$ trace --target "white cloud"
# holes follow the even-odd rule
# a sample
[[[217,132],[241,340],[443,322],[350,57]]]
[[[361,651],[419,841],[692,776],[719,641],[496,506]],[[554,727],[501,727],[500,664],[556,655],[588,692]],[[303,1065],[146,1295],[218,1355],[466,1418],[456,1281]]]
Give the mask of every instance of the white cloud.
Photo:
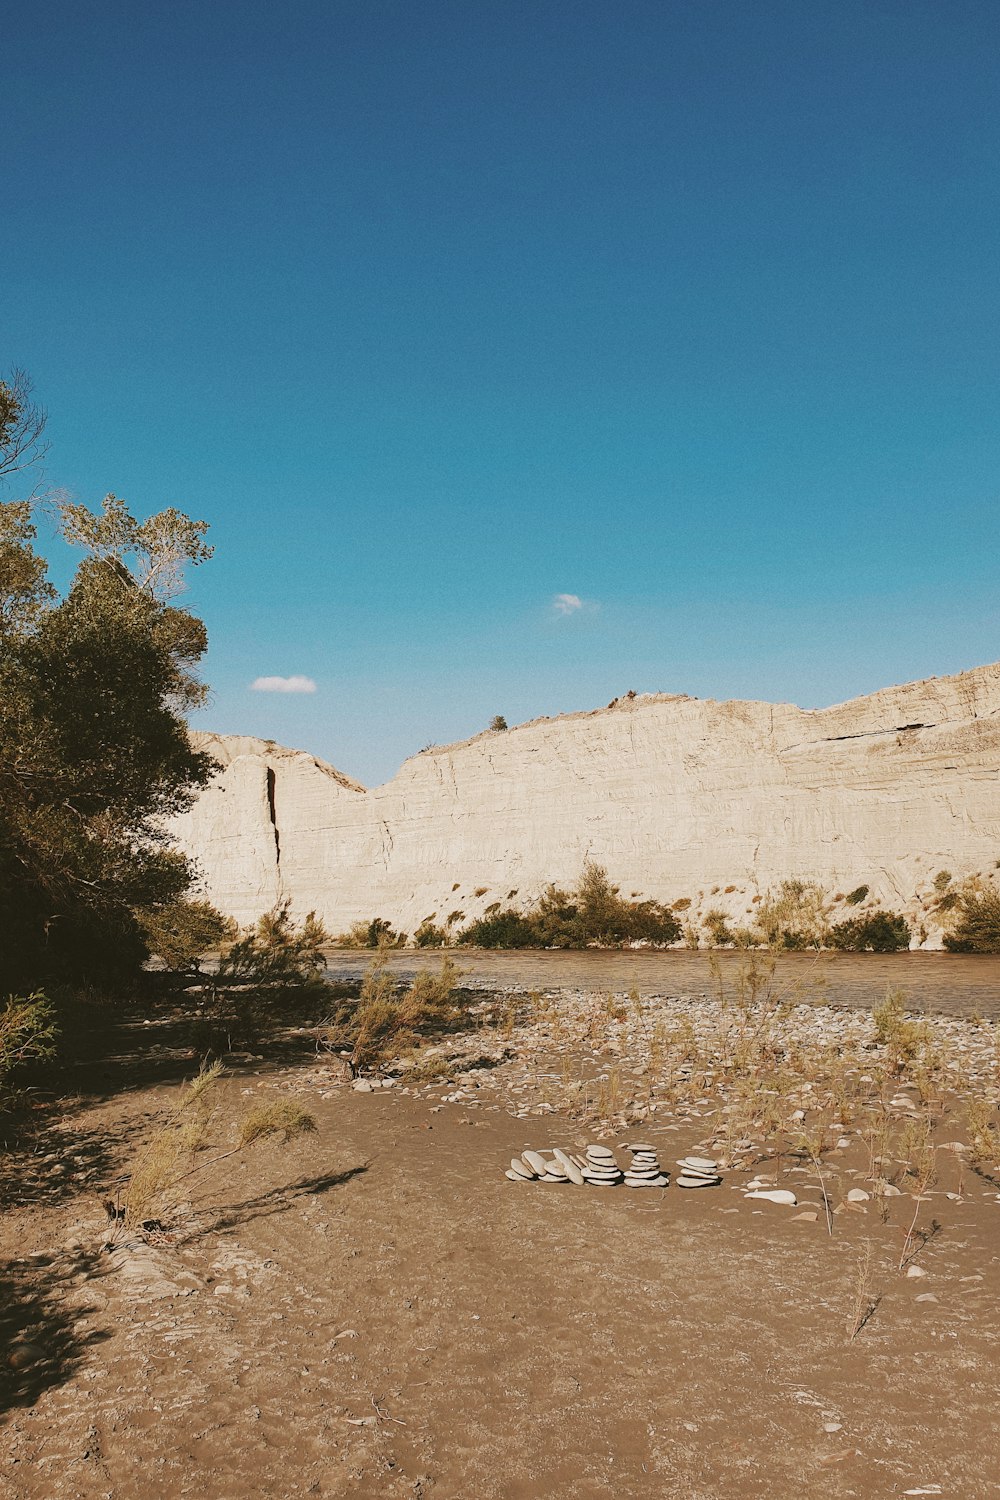
[[[253,691],[293,694],[311,694],[317,691],[316,682],[310,678],[302,675],[293,675],[288,677],[274,676],[264,676],[256,678],[250,687]]]
[[[578,595],[566,593],[555,594],[552,604],[552,609],[556,614],[564,617],[569,616],[583,609],[583,602]]]

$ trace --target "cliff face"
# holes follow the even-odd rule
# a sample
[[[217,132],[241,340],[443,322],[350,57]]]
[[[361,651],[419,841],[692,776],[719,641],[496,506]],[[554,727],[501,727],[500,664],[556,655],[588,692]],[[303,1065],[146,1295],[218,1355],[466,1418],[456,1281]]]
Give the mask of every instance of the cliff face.
[[[805,711],[790,705],[653,696],[622,699],[608,709],[542,720],[416,755],[385,786],[369,791],[309,755],[250,738],[195,735],[223,768],[192,809],[172,824],[177,840],[198,862],[208,897],[241,921],[250,921],[284,895],[299,914],[314,908],[333,931],[376,914],[411,932],[425,916],[477,916],[493,901],[525,903],[551,881],[573,883],[587,858],[605,865],[623,890],[670,901],[685,896],[724,908],[741,921],[755,893],[794,875],[843,891],[865,883],[881,898],[903,908],[941,867],[959,874],[993,869],[1000,856],[1000,663],[953,676],[894,687],[825,710]]]

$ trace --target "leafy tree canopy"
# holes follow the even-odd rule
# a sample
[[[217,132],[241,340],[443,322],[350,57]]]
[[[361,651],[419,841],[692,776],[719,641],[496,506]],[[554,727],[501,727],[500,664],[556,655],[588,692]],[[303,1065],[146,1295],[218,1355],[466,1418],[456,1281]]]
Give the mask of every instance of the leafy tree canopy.
[[[184,568],[207,560],[206,526],[170,509],[139,523],[124,503],[110,494],[97,513],[69,501],[52,501],[63,538],[84,550],[69,591],[61,598],[47,581],[45,560],[37,553],[31,501],[0,501],[0,934],[0,988],[32,987],[46,976],[100,982],[129,971],[146,954],[138,914],[174,901],[188,889],[192,872],[164,835],[162,820],[186,808],[215,768],[208,757],[192,750],[182,714],[204,700],[205,690],[195,673],[207,641],[202,621],[170,601],[181,588]],[[0,474],[21,468],[15,446],[23,437],[10,404],[10,385],[0,384]]]

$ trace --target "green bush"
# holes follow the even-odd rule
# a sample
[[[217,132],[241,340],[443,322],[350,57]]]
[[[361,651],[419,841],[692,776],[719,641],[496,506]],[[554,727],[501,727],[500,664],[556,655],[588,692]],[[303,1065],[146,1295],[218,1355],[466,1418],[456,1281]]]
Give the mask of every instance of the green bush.
[[[461,945],[490,949],[511,948],[529,948],[542,946],[535,928],[527,918],[514,908],[508,908],[486,916],[473,922],[460,933],[459,940]]]
[[[944,939],[944,946],[948,951],[960,953],[1000,953],[1000,892],[990,889],[980,891],[970,890],[960,896],[957,905],[958,914],[956,923]]]
[[[461,933],[461,944],[494,948],[520,947],[581,948],[589,946],[621,947],[636,941],[662,945],[673,943],[682,936],[680,924],[673,912],[653,900],[632,901],[622,898],[618,887],[611,884],[603,867],[588,863],[578,884],[571,893],[551,884],[527,912],[522,913],[513,908],[500,909],[499,903]]]
[[[24,997],[9,996],[0,1014],[0,1105],[9,1100],[10,1079],[19,1069],[32,1063],[50,1059],[55,1053],[56,1024],[51,1004],[47,997],[39,991]]]
[[[160,959],[166,969],[179,974],[195,974],[199,972],[201,959],[209,952],[217,951],[236,936],[236,924],[206,901],[183,899],[140,913],[140,920],[147,945],[152,955]]]
[[[830,947],[841,951],[864,952],[895,952],[909,947],[911,935],[910,928],[902,915],[888,912],[878,911],[868,915],[851,919],[834,926],[829,934],[828,943]]]

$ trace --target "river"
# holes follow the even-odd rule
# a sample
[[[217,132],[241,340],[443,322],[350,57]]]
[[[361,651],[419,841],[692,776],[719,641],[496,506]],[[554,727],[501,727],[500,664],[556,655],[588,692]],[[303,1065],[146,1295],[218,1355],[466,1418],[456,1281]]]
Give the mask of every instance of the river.
[[[869,1009],[892,987],[902,990],[907,1007],[914,1012],[1000,1019],[1000,955],[964,955],[907,952],[894,954],[792,953],[778,955],[774,983],[792,1000]],[[463,972],[464,982],[476,988],[577,989],[677,996],[718,992],[706,952],[687,951],[515,950],[490,951],[457,949],[448,951]],[[329,957],[327,976],[332,980],[357,980],[371,959],[371,950],[335,950]],[[437,966],[440,950],[400,950],[391,952],[390,967],[403,978],[409,978],[420,968]],[[729,994],[746,954],[727,950],[716,953]]]

